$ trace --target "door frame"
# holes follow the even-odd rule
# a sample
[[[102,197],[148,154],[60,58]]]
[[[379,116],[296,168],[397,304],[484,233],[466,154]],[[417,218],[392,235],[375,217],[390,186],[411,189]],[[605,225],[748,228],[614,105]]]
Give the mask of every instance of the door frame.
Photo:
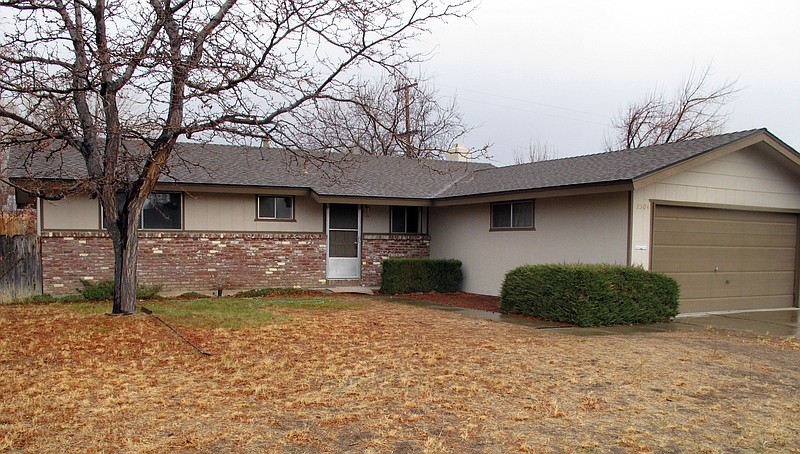
[[[331,207],[334,205],[349,205],[347,204],[328,204],[325,211],[326,255],[326,279],[331,280],[360,280],[362,272],[361,266],[362,248],[362,207],[360,204],[356,205],[357,209],[357,248],[356,257],[331,257],[330,236],[331,230],[337,231],[353,231],[353,229],[331,229],[330,217]]]

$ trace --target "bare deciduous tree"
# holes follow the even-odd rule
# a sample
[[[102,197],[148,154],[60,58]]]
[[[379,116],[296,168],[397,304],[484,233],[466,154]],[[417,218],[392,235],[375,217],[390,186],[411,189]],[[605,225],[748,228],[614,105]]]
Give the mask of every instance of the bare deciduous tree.
[[[430,79],[415,79],[402,72],[396,72],[373,82],[369,82],[358,86],[345,102],[330,103],[306,122],[306,127],[296,135],[306,148],[335,149],[341,151],[383,155],[402,155],[414,158],[429,159],[441,159],[448,150],[471,129],[465,125],[454,98],[446,100],[439,95]],[[469,150],[470,158],[484,156],[488,146]]]
[[[422,55],[409,50],[409,39],[423,32],[431,22],[466,15],[471,0],[196,0],[0,0],[4,30],[0,40],[0,116],[12,124],[0,136],[2,148],[25,149],[58,163],[58,153],[77,150],[85,161],[86,177],[68,186],[27,188],[39,196],[60,197],[73,190],[83,191],[102,200],[104,223],[114,244],[115,280],[114,314],[136,312],[137,234],[141,212],[180,138],[253,142],[266,139],[301,156],[310,142],[304,134],[305,121],[331,111],[333,104],[353,102],[351,94],[360,92],[360,70],[395,72],[421,60]]]
[[[558,156],[557,150],[552,146],[546,142],[542,142],[538,140],[531,140],[526,147],[514,150],[513,155],[514,164],[518,165],[521,164],[530,163],[554,159]]]
[[[737,82],[727,82],[715,87],[710,87],[710,65],[701,70],[692,69],[683,82],[679,91],[673,99],[667,98],[664,93],[656,90],[650,93],[641,101],[631,104],[619,114],[612,124],[616,137],[606,141],[606,149],[626,149],[659,144],[678,142],[720,133],[727,119],[727,113],[723,109],[726,104],[731,101],[739,90],[735,86]]]

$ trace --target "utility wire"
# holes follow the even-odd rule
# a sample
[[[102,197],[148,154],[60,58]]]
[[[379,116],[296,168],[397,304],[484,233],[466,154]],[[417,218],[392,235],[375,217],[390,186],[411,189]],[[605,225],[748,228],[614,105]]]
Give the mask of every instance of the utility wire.
[[[612,119],[607,115],[575,109],[549,104],[503,95],[476,90],[463,88],[444,84],[436,84],[439,86],[451,88],[460,91],[464,91],[483,95],[498,98],[510,100],[518,102],[536,105],[546,107],[598,117],[606,119]]]
[[[510,110],[514,110],[529,113],[571,120],[586,123],[606,126],[609,124],[595,121],[571,117],[568,116],[550,113],[510,106],[492,103],[465,98],[456,98],[460,101],[465,101],[480,104],[501,108]],[[455,96],[451,97],[455,99]]]

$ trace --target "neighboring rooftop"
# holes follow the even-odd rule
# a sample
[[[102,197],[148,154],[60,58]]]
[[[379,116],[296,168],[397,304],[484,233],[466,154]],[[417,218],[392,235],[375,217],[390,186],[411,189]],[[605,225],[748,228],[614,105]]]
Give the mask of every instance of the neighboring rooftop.
[[[553,189],[582,185],[630,182],[720,148],[763,133],[769,134],[766,129],[753,129],[676,143],[544,161],[505,167],[495,167],[488,164],[430,160],[421,161],[397,156],[339,155],[320,155],[315,159],[308,160],[284,150],[208,144],[179,143],[160,181],[187,184],[262,187],[282,187],[310,189],[320,195],[412,199],[437,199],[531,190]],[[18,156],[9,160],[9,178],[24,178],[30,174],[37,178],[60,179],[85,178],[86,172],[82,159],[76,151],[45,157],[48,153],[41,153],[37,159],[23,166]]]

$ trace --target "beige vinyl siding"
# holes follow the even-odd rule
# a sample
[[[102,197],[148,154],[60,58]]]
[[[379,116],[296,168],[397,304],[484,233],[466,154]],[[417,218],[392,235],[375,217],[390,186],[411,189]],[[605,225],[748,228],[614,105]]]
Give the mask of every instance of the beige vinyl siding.
[[[323,232],[323,205],[306,196],[294,196],[294,213],[295,217],[294,221],[256,220],[256,194],[201,193],[197,192],[184,194],[184,229],[191,231],[210,231],[221,232],[225,231],[266,232]],[[272,195],[266,192],[261,195]]]
[[[795,273],[797,254],[796,246],[798,233],[797,215],[793,214],[656,205],[653,230],[652,270],[672,275],[681,286],[681,312],[688,312],[795,307]]]
[[[251,232],[298,232],[319,233],[323,231],[323,206],[309,197],[294,196],[295,221],[256,221],[256,194],[236,194],[192,192],[183,194],[184,231],[205,231],[222,232],[226,231]],[[56,201],[42,201],[43,230],[98,230],[100,226],[100,209],[99,200],[87,197],[75,196]]]
[[[98,230],[100,226],[100,208],[99,201],[86,196],[70,196],[63,199],[55,201],[41,200],[42,221],[42,230]]]
[[[390,211],[389,206],[370,205],[363,208],[362,213],[362,232],[366,234],[384,234],[390,232]]]
[[[750,147],[729,154],[715,160],[641,188],[635,189],[633,197],[631,257],[633,263],[650,269],[650,255],[652,206],[654,202],[685,204],[710,207],[732,207],[765,211],[800,211],[800,177],[777,161],[775,157],[754,147]]]
[[[536,199],[534,217],[535,230],[507,231],[490,231],[490,203],[431,208],[430,221],[431,243],[431,256],[435,258],[456,258],[463,262],[464,279],[463,291],[493,295],[499,294],[505,272],[524,264],[558,263],[569,262],[626,264],[627,258],[628,192],[581,196]]]

